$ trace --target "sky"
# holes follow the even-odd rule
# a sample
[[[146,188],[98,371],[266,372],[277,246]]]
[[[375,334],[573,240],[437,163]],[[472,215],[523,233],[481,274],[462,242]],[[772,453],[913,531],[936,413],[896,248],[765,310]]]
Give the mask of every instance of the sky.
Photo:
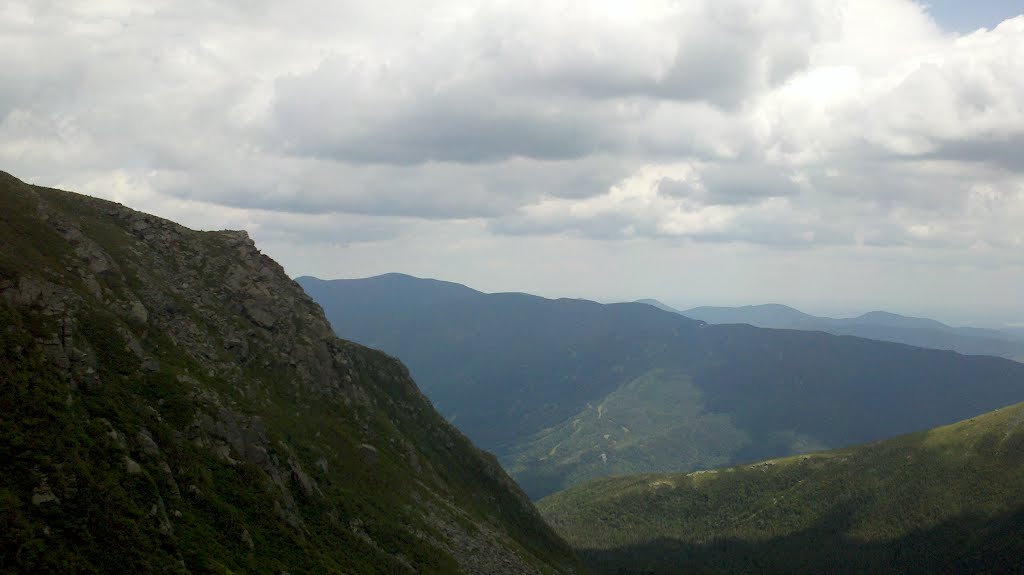
[[[459,282],[480,289],[611,301],[656,298],[676,307],[784,303],[814,314],[853,315],[879,308],[964,325],[1024,324],[1024,1],[764,0],[426,2],[297,0],[289,2],[7,0],[0,5],[0,168],[30,182],[102,197],[200,229],[243,229],[291,274],[344,279],[397,271]]]

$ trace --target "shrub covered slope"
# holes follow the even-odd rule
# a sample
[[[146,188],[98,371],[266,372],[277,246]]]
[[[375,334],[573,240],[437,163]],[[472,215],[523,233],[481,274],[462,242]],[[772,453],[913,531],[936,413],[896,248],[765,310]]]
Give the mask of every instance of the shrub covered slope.
[[[383,354],[334,337],[321,309],[271,259],[259,253],[244,232],[197,232],[116,204],[61,191],[30,186],[0,172],[0,462],[0,568],[1,572],[332,573],[558,573],[575,571],[577,563],[565,543],[546,526],[528,500],[488,454],[479,450],[435,412],[399,362]]]
[[[636,574],[773,572],[778,573],[1009,573],[1024,570],[1024,404],[1018,404],[951,425],[863,446],[761,462],[740,467],[683,474],[635,475],[605,478],[579,485],[541,500],[539,507],[552,524],[576,547],[595,573]]]

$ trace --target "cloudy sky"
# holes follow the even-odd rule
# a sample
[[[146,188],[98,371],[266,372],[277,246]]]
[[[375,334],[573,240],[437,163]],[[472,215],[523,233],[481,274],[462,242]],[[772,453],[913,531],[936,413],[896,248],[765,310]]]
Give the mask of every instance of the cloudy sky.
[[[298,0],[279,2],[6,0],[0,4],[0,168],[28,181],[101,196],[202,229],[243,228],[293,275],[359,277],[394,271],[457,281],[487,291],[516,291],[610,301],[655,297],[677,307],[780,302],[818,313],[858,313],[878,308],[965,324],[1024,323],[1024,1],[758,0],[429,2]]]

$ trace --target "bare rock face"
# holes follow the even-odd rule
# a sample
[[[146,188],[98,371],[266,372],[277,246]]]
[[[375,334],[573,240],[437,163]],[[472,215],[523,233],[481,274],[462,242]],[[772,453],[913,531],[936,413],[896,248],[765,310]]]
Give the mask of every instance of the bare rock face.
[[[43,505],[52,503],[59,504],[60,502],[58,498],[48,486],[44,484],[34,490],[31,499],[32,505]]]
[[[368,465],[375,465],[379,459],[379,453],[377,449],[371,445],[363,443],[359,445],[358,449],[364,463]]]
[[[578,566],[569,549],[542,521],[528,500],[497,466],[435,412],[398,361],[334,337],[323,311],[242,231],[200,232],[102,200],[26,185],[0,171],[0,344],[0,378],[15,383],[0,388],[5,411],[4,449],[16,457],[0,478],[0,492],[13,494],[12,522],[4,523],[15,548],[0,548],[0,556],[15,557],[14,572],[101,571],[232,572],[569,573]],[[46,547],[31,543],[39,533],[49,533]]]

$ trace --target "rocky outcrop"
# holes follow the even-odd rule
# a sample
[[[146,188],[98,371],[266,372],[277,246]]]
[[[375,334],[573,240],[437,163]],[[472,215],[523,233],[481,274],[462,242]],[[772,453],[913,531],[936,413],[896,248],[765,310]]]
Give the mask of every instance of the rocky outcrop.
[[[0,545],[4,557],[12,550],[14,570],[115,570],[111,557],[121,557],[117,569],[148,571],[432,572],[501,573],[572,572],[577,564],[565,544],[542,522],[528,500],[487,455],[480,452],[433,410],[401,364],[385,355],[334,337],[321,309],[242,231],[200,232],[105,201],[26,185],[0,172],[0,203],[9,208],[0,219],[0,276],[0,308],[3,342],[0,374],[11,380],[1,399],[12,408],[1,447],[18,463],[0,483],[9,535]],[[84,532],[89,521],[116,534],[104,541]]]

